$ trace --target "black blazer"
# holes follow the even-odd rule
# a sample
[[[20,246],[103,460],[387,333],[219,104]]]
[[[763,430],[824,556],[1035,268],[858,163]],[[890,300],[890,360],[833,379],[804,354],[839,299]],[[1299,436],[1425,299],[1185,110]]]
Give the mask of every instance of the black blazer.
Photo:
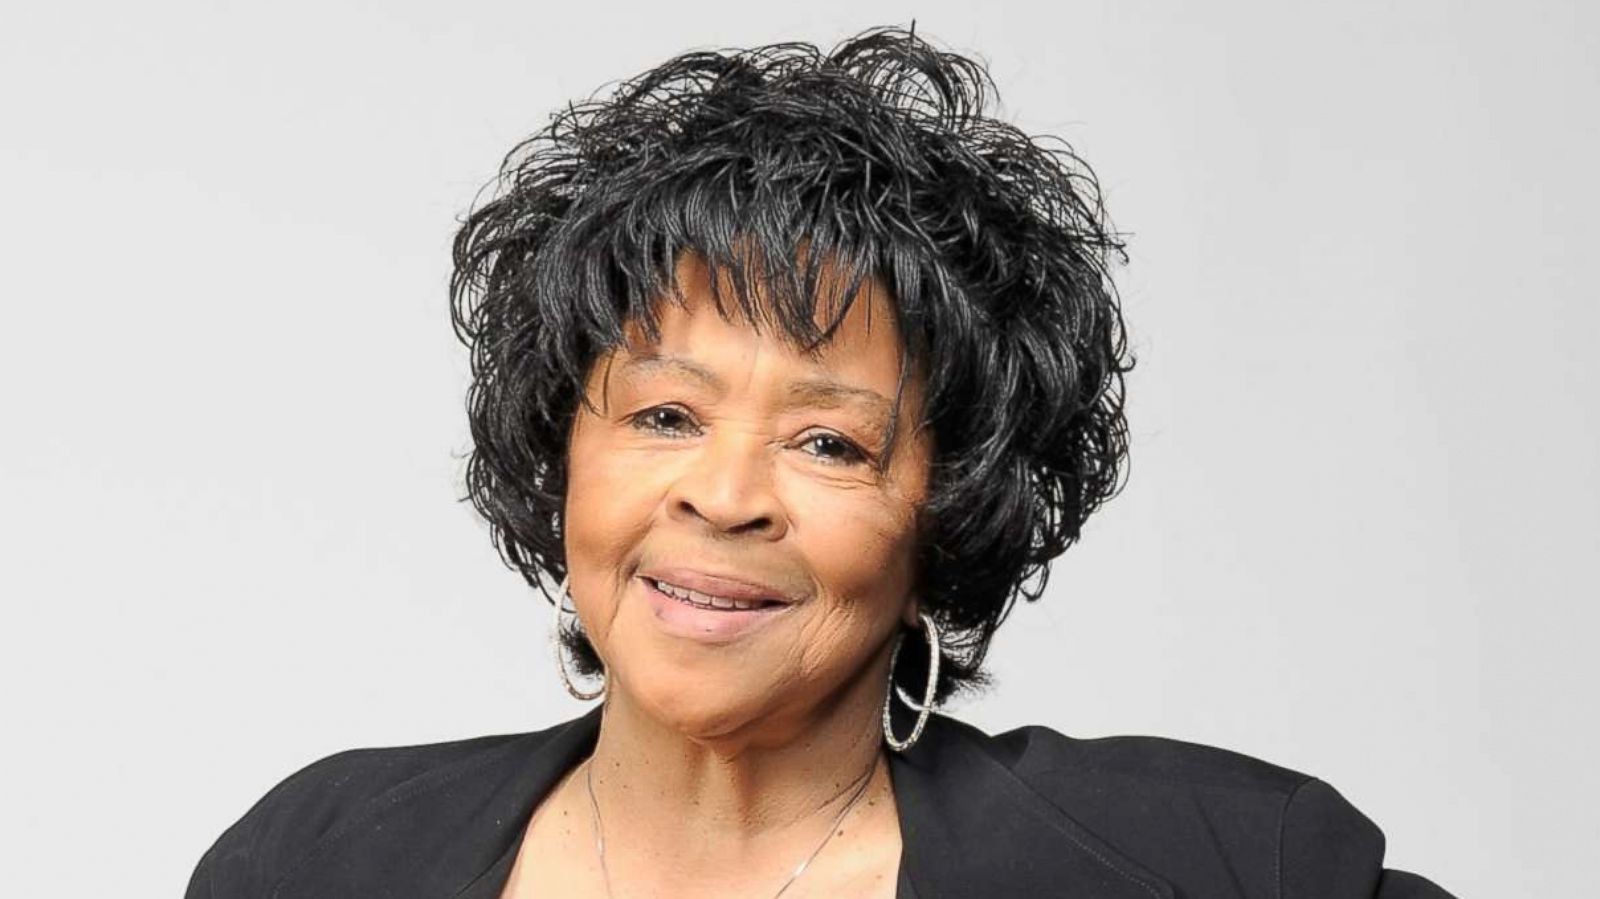
[[[1383,868],[1384,839],[1380,830],[1325,782],[1234,752],[1150,736],[1076,740],[1043,727],[1027,727],[992,736],[957,720],[934,715],[917,746],[889,758],[903,841],[897,893],[901,897],[1088,897],[1114,899],[1451,899],[1447,893],[1421,877]],[[601,720],[600,708],[544,731],[411,747],[352,750],[313,763],[279,783],[219,837],[194,870],[185,899],[499,899],[532,811],[551,787],[593,749]]]

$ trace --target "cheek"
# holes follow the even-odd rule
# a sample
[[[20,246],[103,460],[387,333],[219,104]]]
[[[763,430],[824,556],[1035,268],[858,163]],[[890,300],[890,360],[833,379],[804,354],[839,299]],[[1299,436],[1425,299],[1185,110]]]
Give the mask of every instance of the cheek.
[[[842,480],[823,483],[795,472],[786,498],[807,557],[820,569],[818,578],[838,585],[844,595],[904,594],[909,585],[915,553],[917,508],[925,493],[925,476],[913,463],[919,461],[906,454],[898,459],[888,482],[866,477],[858,481]]]
[[[811,672],[848,664],[889,636],[902,614],[913,580],[914,544],[911,511],[876,488],[872,490],[815,492],[795,503],[793,528],[817,584],[826,600],[810,622],[800,648],[804,668]]]
[[[577,607],[585,630],[604,653],[604,642],[640,548],[646,540],[652,515],[659,503],[662,488],[660,467],[647,466],[639,455],[614,451],[602,440],[595,426],[580,422],[575,429],[569,453],[567,487],[562,536],[573,596],[582,598]]]
[[[799,496],[794,504],[795,532],[799,534],[806,555],[813,565],[819,582],[843,596],[870,596],[902,588],[912,541],[910,520],[897,506],[875,491],[822,490]]]

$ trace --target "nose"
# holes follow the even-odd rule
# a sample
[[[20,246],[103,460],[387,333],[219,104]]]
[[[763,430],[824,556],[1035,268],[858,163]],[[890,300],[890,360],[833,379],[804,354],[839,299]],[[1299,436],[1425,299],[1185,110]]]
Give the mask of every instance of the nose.
[[[708,529],[714,536],[755,538],[775,541],[783,537],[787,529],[787,517],[776,487],[770,446],[758,435],[724,432],[714,434],[695,450],[695,457],[673,483],[667,498],[668,512],[674,519]]]

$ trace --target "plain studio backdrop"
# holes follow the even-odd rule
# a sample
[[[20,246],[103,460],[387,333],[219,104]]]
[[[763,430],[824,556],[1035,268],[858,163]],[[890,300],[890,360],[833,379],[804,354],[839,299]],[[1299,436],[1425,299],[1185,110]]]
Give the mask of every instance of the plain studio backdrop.
[[[1017,607],[991,653],[999,686],[953,712],[991,731],[1038,722],[1076,736],[1156,734],[1232,748],[1325,778],[1386,830],[1392,865],[1422,872],[1463,896],[1591,896],[1597,789],[1597,409],[1597,14],[1583,3],[1061,4],[811,2],[801,4],[271,3],[36,4],[8,10],[0,36],[0,231],[4,253],[0,385],[4,721],[2,893],[12,896],[178,896],[202,851],[273,783],[332,751],[539,729],[585,710],[560,689],[549,650],[547,605],[500,563],[462,495],[467,360],[447,324],[448,239],[504,152],[561,105],[686,50],[800,39],[828,45],[871,24],[897,24],[990,62],[1010,121],[1069,140],[1096,168],[1133,261],[1119,276],[1138,367],[1129,382],[1132,478],[1055,567],[1044,602]]]

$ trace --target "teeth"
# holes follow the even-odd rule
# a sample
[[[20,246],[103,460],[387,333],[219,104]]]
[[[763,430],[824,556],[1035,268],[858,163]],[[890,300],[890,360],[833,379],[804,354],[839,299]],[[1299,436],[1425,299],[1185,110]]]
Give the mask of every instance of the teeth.
[[[693,604],[720,609],[749,610],[760,608],[762,604],[760,601],[749,601],[716,596],[677,586],[664,581],[656,580],[655,584],[658,589],[667,594],[687,601]]]

